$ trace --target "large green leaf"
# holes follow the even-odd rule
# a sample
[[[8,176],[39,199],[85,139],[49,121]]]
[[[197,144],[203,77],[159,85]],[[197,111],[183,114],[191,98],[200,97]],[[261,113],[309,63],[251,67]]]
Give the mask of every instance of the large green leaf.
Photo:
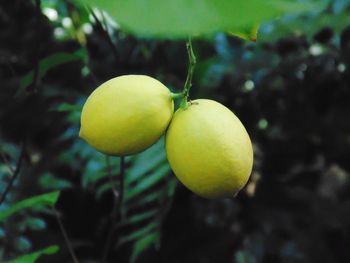
[[[4,221],[6,218],[19,211],[28,208],[36,207],[37,206],[44,205],[53,206],[56,202],[59,196],[60,191],[56,191],[40,195],[26,199],[12,205],[6,209],[0,212],[0,222]]]
[[[120,25],[125,30],[140,36],[150,36],[164,38],[186,38],[190,35],[195,36],[212,34],[219,31],[230,32],[248,38],[254,27],[262,22],[276,17],[280,15],[308,10],[315,7],[314,5],[287,0],[233,0],[160,0],[102,0],[98,1],[88,0],[77,0],[87,4],[100,8],[108,12]]]
[[[41,250],[28,254],[12,260],[5,262],[8,263],[35,263],[39,257],[40,257],[43,255],[50,255],[56,253],[59,249],[59,247],[55,245],[53,245]]]

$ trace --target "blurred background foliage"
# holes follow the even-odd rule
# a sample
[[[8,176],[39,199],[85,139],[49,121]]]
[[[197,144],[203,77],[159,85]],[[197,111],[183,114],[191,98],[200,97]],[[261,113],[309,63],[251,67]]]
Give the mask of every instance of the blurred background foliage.
[[[73,262],[56,217],[60,218],[80,262],[100,262],[106,250],[106,238],[111,236],[111,248],[105,262],[235,262],[239,263],[348,262],[350,242],[350,103],[350,4],[345,0],[324,1],[324,8],[299,15],[289,15],[261,25],[257,43],[249,42],[221,33],[207,39],[193,41],[198,62],[195,72],[191,98],[211,98],[219,101],[235,112],[245,125],[253,141],[255,150],[255,164],[251,179],[246,188],[235,199],[208,201],[195,196],[177,182],[166,161],[162,140],[144,153],[126,158],[125,200],[121,208],[121,218],[116,218],[116,198],[114,193],[118,183],[119,160],[98,153],[78,138],[80,109],[87,97],[96,86],[115,76],[125,74],[146,74],[157,78],[174,91],[180,91],[186,77],[188,63],[184,41],[155,40],[135,37],[126,33],[107,15],[95,9],[91,13],[73,1],[42,0],[40,9],[36,8],[37,1],[14,0],[0,2],[0,192],[4,191],[17,166],[18,160],[23,158],[18,177],[0,209],[1,214],[22,199],[57,190],[62,190],[54,210],[44,206],[23,210],[0,223],[0,261],[8,260],[54,245],[61,247],[55,256],[42,256],[38,262]],[[49,247],[43,254],[56,253],[57,247]]]

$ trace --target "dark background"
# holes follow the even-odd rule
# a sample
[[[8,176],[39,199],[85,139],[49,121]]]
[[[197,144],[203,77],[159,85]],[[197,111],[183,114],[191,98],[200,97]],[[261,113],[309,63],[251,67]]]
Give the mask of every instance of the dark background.
[[[247,186],[235,199],[207,200],[197,197],[179,184],[164,206],[157,202],[152,205],[162,212],[157,230],[161,232],[161,241],[145,250],[137,262],[194,262],[283,263],[306,262],[349,262],[350,234],[350,40],[350,9],[347,1],[329,1],[328,7],[323,12],[290,17],[264,24],[261,28],[257,44],[220,33],[207,40],[194,40],[194,49],[198,62],[195,72],[191,98],[209,98],[219,101],[236,113],[246,127],[254,144],[255,156],[254,170]],[[5,205],[51,190],[63,190],[56,206],[80,262],[100,262],[109,228],[108,220],[113,202],[113,195],[110,189],[96,196],[107,179],[101,176],[105,159],[77,137],[79,126],[79,110],[88,95],[101,83],[115,76],[132,73],[149,75],[157,78],[174,91],[180,91],[186,78],[188,61],[184,41],[165,41],[135,38],[111,26],[109,38],[100,23],[91,23],[85,10],[68,1],[43,1],[41,10],[36,10],[31,0],[0,1],[0,149],[2,157],[0,164],[0,191],[4,189],[10,177],[3,157],[14,166],[23,147],[24,159],[19,178],[7,198]],[[11,259],[52,244],[58,244],[61,248],[57,255],[43,257],[39,262],[73,262],[54,215],[49,211],[27,211],[0,225],[0,260]],[[56,65],[23,89],[21,82],[26,74],[32,70],[34,75],[39,60],[59,52],[71,53],[83,49],[82,58]],[[129,262],[134,243],[130,242],[111,249],[107,262]],[[130,159],[126,169],[143,169],[142,163]],[[136,224],[126,228],[125,232],[132,233],[144,226]],[[167,169],[165,185],[175,176]],[[49,19],[49,10],[56,10],[58,17]],[[158,164],[154,164],[153,170],[161,169]],[[122,235],[118,231],[116,241]],[[159,154],[165,158],[163,149]]]

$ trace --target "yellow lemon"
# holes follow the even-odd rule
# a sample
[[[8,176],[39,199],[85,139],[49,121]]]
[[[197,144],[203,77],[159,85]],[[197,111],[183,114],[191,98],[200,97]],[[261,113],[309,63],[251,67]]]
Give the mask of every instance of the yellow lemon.
[[[173,114],[173,101],[169,89],[156,79],[143,75],[126,75],[111,79],[100,86],[89,96],[82,110],[80,136],[82,138],[99,151],[111,155],[117,155],[122,156],[134,154],[142,151],[154,144],[164,133],[169,124]]]
[[[200,99],[191,102],[190,106],[186,109],[179,108],[174,115],[166,134],[166,147],[167,155],[170,165],[178,179],[188,188],[195,193],[206,198],[217,198],[221,197],[232,196],[244,187],[248,180],[251,173],[253,162],[253,151],[251,142],[248,133],[238,118],[227,108],[221,104],[212,100]]]

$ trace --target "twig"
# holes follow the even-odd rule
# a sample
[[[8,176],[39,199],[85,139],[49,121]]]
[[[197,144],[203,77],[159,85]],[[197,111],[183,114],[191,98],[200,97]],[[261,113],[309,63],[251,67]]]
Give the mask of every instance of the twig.
[[[13,175],[15,171],[14,170],[12,167],[12,166],[9,162],[6,156],[4,155],[6,154],[0,153],[1,158],[6,165],[11,175]]]
[[[34,70],[33,83],[32,90],[35,92],[37,92],[37,88],[39,80],[39,62],[40,46],[41,24],[40,26],[41,7],[41,0],[35,0],[36,6],[36,19],[37,35],[36,33],[37,43],[35,57]]]
[[[196,58],[193,50],[191,38],[190,36],[186,44],[187,51],[188,55],[189,63],[187,76],[183,91],[184,96],[180,106],[183,108],[187,108],[188,100],[189,96],[189,92],[192,86],[192,79],[196,63]]]
[[[112,167],[110,161],[110,157],[108,156],[106,156],[107,169],[108,175],[114,196],[115,197],[114,200],[115,201],[117,200],[118,202],[119,197],[119,193],[116,187],[116,185],[113,179]]]
[[[113,207],[110,218],[111,218],[111,224],[112,226],[110,231],[109,231],[101,262],[104,263],[109,253],[115,231],[116,231],[117,227],[115,227],[115,223],[117,220],[118,210],[121,221],[123,219],[122,206],[124,194],[124,188],[125,166],[125,157],[121,155],[120,160],[120,165],[119,182],[119,186],[118,199],[114,199]]]
[[[116,62],[120,61],[119,60],[118,52],[109,34],[108,30],[107,23],[105,20],[103,13],[101,13],[105,23],[104,24],[106,28],[106,29],[104,28],[102,23],[101,22],[98,18],[94,11],[90,8],[88,6],[88,9],[95,20],[97,25],[101,30],[105,36],[108,44],[110,47],[114,57],[115,57]]]
[[[119,208],[120,212],[121,212],[122,205],[124,196],[124,186],[125,168],[125,158],[126,157],[122,156],[120,158],[120,172],[119,179],[120,177],[119,192]]]
[[[5,189],[0,198],[0,205],[5,201],[6,197],[13,185],[20,172],[23,158],[24,157],[25,149],[25,143],[22,143],[21,152],[19,157],[17,163],[15,171],[14,171],[12,176]]]
[[[61,231],[63,235],[65,242],[70,253],[74,263],[79,263],[78,259],[77,258],[72,245],[70,241],[66,230],[63,224],[59,214],[57,210],[56,210],[54,206],[52,209],[53,209],[54,213]]]

